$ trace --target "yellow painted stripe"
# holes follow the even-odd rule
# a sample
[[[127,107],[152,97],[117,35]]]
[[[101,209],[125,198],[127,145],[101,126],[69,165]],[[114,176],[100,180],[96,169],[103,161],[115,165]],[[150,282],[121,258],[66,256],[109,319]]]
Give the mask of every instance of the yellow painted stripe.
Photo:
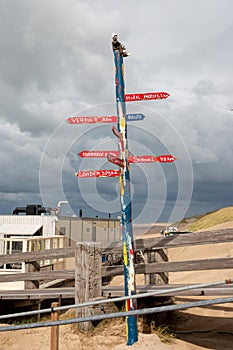
[[[126,318],[126,338],[128,341],[128,333],[129,335],[128,328],[128,324],[127,319],[128,321],[128,315]]]
[[[125,128],[125,119],[124,118],[120,118],[120,124],[121,130],[124,130]]]
[[[126,265],[127,267],[128,263],[127,250],[126,243],[124,243],[123,246],[123,251],[124,265]]]
[[[120,192],[123,197],[124,194],[124,190],[123,181],[123,177],[121,174],[120,179]]]

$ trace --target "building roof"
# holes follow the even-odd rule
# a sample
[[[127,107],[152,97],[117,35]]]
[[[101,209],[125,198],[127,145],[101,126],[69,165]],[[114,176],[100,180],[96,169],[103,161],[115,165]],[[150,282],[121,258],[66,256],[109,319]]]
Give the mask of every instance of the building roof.
[[[31,236],[35,234],[42,226],[41,224],[4,224],[0,226],[0,234],[10,235],[19,236]]]

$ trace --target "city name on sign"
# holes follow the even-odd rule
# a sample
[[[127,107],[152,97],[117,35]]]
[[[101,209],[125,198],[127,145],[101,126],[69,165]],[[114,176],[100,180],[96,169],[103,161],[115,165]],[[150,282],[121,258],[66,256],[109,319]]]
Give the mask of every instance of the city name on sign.
[[[116,157],[118,156],[118,151],[91,151],[85,150],[79,153],[79,155],[80,157],[85,158],[108,158],[106,157],[110,154]]]
[[[115,116],[72,116],[74,117],[69,117],[66,121],[70,124],[87,124],[104,123],[116,123],[117,121],[117,117]]]
[[[143,120],[145,117],[145,115],[141,113],[137,113],[133,114],[126,114],[126,121],[136,121]]]
[[[75,174],[77,177],[82,178],[94,178],[111,177],[119,177],[120,175],[120,171],[118,170],[87,170],[85,171],[80,171]]]
[[[118,119],[117,116],[74,116],[66,119],[66,121],[70,124],[86,124],[105,123],[117,123]],[[146,116],[140,113],[136,113],[134,114],[126,114],[126,121],[139,121],[144,119],[145,117]]]
[[[165,99],[171,95],[165,92],[151,92],[149,93],[139,93],[129,94],[125,94],[125,102],[129,102],[145,100],[150,100]]]
[[[145,156],[129,156],[128,160],[130,164],[131,163],[139,163],[156,162],[160,162],[164,163],[168,162],[172,162],[176,160],[176,158],[171,155],[167,155],[157,156],[158,157],[154,156],[147,155]]]

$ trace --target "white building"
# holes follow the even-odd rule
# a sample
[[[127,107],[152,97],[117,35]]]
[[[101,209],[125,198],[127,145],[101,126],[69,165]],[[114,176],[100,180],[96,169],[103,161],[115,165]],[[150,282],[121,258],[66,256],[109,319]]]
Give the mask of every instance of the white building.
[[[0,255],[3,255],[47,249],[60,248],[74,244],[74,242],[90,241],[105,242],[115,242],[121,240],[120,219],[111,219],[76,217],[71,216],[61,217],[54,215],[49,215],[43,211],[42,206],[27,206],[26,208],[16,208],[15,215],[0,215]],[[4,274],[25,272],[25,263],[15,264],[1,264],[0,260],[0,274]],[[0,289],[25,289],[25,282],[20,282],[14,282],[0,283]],[[31,215],[38,209],[43,212],[39,215]],[[46,261],[41,264],[41,268],[47,264],[51,264],[51,261]],[[29,207],[31,214],[27,215],[26,210]],[[24,215],[20,214],[21,209]],[[61,262],[59,258],[58,260],[59,264]]]

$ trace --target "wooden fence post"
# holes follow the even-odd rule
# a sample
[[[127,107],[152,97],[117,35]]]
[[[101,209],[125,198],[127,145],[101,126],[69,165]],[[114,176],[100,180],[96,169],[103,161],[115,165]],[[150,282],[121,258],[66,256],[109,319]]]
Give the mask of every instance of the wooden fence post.
[[[146,250],[144,253],[145,264],[146,263],[163,262],[167,262],[168,260],[167,250],[163,249],[159,249],[157,250]],[[148,285],[152,284],[159,285],[164,285],[169,283],[168,273],[162,272],[158,273],[152,274],[145,274],[144,277],[145,284]]]
[[[101,265],[102,263],[102,252],[98,247],[98,243],[91,242],[89,243],[76,243],[75,266],[75,303],[77,304],[86,302],[97,297],[101,297],[102,291]],[[76,317],[83,317],[90,316],[91,312],[90,307],[81,307],[76,309]],[[78,328],[84,331],[87,331],[93,328],[92,322],[83,322],[78,324]]]
[[[59,350],[59,326],[51,326],[51,335],[50,350]],[[55,321],[59,320],[59,312],[57,311],[52,311],[51,314],[51,321]],[[59,307],[59,302],[54,302],[51,304],[51,308],[54,308]]]
[[[40,271],[40,264],[36,261],[25,261],[25,272],[27,273],[31,272],[35,272]],[[39,287],[39,281],[33,280],[34,281],[27,280],[29,281],[25,281],[25,289],[38,289]]]

